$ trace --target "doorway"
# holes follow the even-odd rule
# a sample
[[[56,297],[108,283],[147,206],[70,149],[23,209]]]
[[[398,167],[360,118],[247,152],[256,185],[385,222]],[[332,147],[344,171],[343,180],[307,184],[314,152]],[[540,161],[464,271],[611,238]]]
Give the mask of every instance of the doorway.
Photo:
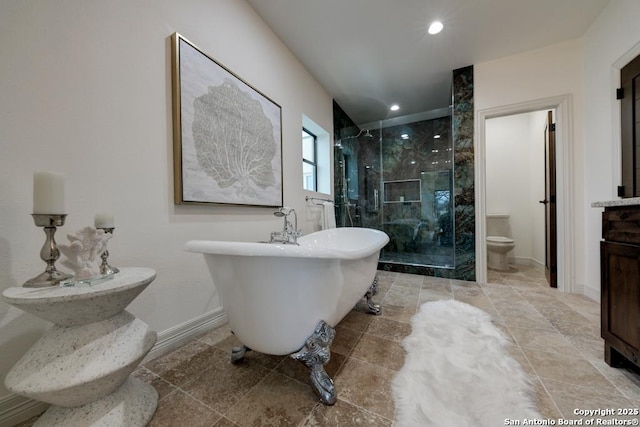
[[[485,153],[486,175],[486,215],[498,215],[507,219],[508,228],[503,236],[514,239],[515,247],[508,254],[510,268],[521,266],[530,266],[540,271],[544,270],[545,262],[545,207],[540,204],[541,199],[545,199],[545,155],[543,133],[547,110],[497,117],[486,120],[485,130],[486,140]]]
[[[573,292],[573,236],[574,232],[572,226],[573,205],[571,165],[572,153],[571,140],[571,95],[560,96],[524,103],[476,111],[476,155],[475,159],[476,203],[476,276],[478,282],[486,283],[487,279],[486,242],[486,228],[485,219],[487,212],[487,204],[486,121],[493,118],[501,117],[543,110],[556,110],[556,148],[557,154],[555,163],[557,174],[556,178],[557,200],[557,283],[558,289],[564,292]]]

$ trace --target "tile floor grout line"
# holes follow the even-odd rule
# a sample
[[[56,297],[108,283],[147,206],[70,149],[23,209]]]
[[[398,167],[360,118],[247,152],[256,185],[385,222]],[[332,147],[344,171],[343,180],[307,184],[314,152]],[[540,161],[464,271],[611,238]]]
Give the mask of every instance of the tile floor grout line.
[[[500,312],[496,307],[492,298],[484,292],[488,299],[489,298],[490,302],[502,320],[504,325],[513,339],[515,345],[516,345],[531,368],[536,377],[538,382],[550,400],[557,411],[557,413],[562,415],[562,412],[559,407],[557,403],[551,394],[542,378],[535,367],[531,362],[531,360],[518,341],[512,330],[513,326],[512,324],[510,327],[509,323],[504,320],[504,318]],[[506,285],[511,287],[513,285]]]
[[[592,361],[588,360],[589,363],[603,376],[613,385],[616,390],[632,403],[638,399],[628,395],[627,393],[616,384],[612,382],[598,366],[594,365]]]
[[[191,394],[187,391],[179,387],[172,384],[174,388],[171,392],[166,395],[163,399],[172,395],[179,392],[203,406],[212,411],[217,415],[219,415],[219,419],[216,422],[225,415],[223,414],[209,405],[205,402],[199,399]]]
[[[529,363],[540,383],[558,411],[558,413],[562,414],[558,404],[549,391],[545,379],[559,382],[568,385],[572,387],[587,388],[577,384],[569,383],[551,378],[542,377],[536,368],[531,362],[529,357],[513,334],[511,330],[514,326],[506,324],[507,328],[516,342],[520,350]],[[552,323],[548,320],[548,316],[541,312],[529,299],[526,294],[531,291],[524,289],[519,289],[516,285],[508,284],[517,291],[536,312],[546,319],[555,332],[563,338],[567,340],[572,347],[576,347],[567,339],[567,335],[562,332]],[[595,366],[585,356],[583,352],[576,348],[581,357],[580,358],[588,363],[625,399],[630,400],[622,390],[608,378]],[[555,296],[555,294],[553,299],[567,306],[563,311],[571,311],[581,316],[586,323],[590,323],[590,320],[584,316],[568,304],[562,301],[562,296]],[[619,397],[606,393],[602,393],[612,397]],[[544,289],[543,284],[538,287]]]
[[[359,364],[350,367],[385,369],[382,373],[386,383],[399,372],[376,363],[371,363],[357,356],[365,349],[363,341],[366,337],[389,338],[368,332],[373,328],[391,327],[389,336],[400,337],[412,328],[403,327],[400,335],[394,328],[395,324],[411,325],[411,319],[423,303],[430,302],[425,297],[441,300],[455,299],[476,306],[487,312],[509,338],[514,356],[523,365],[528,364],[527,373],[535,387],[537,403],[543,417],[563,416],[563,412],[570,412],[572,407],[592,407],[599,404],[617,406],[640,403],[639,376],[635,372],[623,370],[618,373],[608,370],[601,357],[596,359],[596,348],[602,346],[597,323],[597,302],[552,290],[541,283],[539,272],[519,266],[517,270],[507,274],[491,273],[486,283],[466,282],[384,271],[380,278],[379,303],[384,311],[386,303],[399,307],[388,314],[367,319],[362,317],[362,306],[353,311],[359,313],[352,318],[352,326],[366,324],[362,331],[346,326],[345,354],[340,354],[341,363],[334,362],[337,396],[346,387],[350,390],[346,398],[337,398],[344,405],[338,410],[325,409],[322,403],[308,401],[308,392],[291,395],[291,399],[301,399],[310,411],[288,412],[288,400],[276,404],[287,418],[299,427],[340,416],[355,417],[363,413],[377,417],[384,424],[396,425],[397,408],[389,402],[393,391],[385,386],[383,395],[376,395],[380,390],[362,382],[345,369],[349,363]],[[242,417],[269,417],[262,407],[252,404],[253,399],[270,392],[263,385],[271,375],[282,375],[289,379],[289,391],[300,391],[299,384],[310,385],[303,381],[299,370],[283,369],[291,374],[279,372],[288,358],[284,357],[273,365],[277,359],[262,359],[266,366],[258,364],[265,374],[258,382],[240,395],[235,403],[222,413],[184,390],[214,365],[204,363],[194,379],[177,386],[143,364],[138,368],[146,383],[155,383],[165,395],[158,402],[159,409],[166,408],[150,423],[154,425],[170,422],[174,418],[192,416],[192,420],[211,427],[231,424],[238,425],[227,416],[240,402],[244,402]],[[594,376],[585,375],[583,383],[571,377],[556,376],[542,365],[538,369],[531,363],[535,358],[532,352],[541,349],[551,350],[554,343],[562,350],[561,338],[578,351],[549,352],[562,363],[570,363],[575,358],[588,362],[585,373],[593,372]],[[509,307],[510,301],[521,301],[526,310],[542,318],[546,323],[540,326],[540,336],[530,343],[525,332],[518,330],[537,328],[536,317],[529,319],[518,318],[517,306],[511,317],[505,317],[502,313],[510,314]],[[229,338],[220,339],[222,329],[218,328],[195,338],[196,346],[186,351],[187,355],[201,344],[203,349],[213,348],[229,353],[216,345]],[[176,377],[189,372],[189,363],[169,359],[167,366],[176,365],[165,372],[173,372]],[[197,412],[192,414],[182,413],[176,402],[186,398]],[[220,395],[211,393],[203,395],[213,404],[218,404]],[[218,420],[196,417],[200,410],[205,411]],[[600,393],[593,387],[599,383],[606,388],[606,393]],[[393,418],[378,414],[375,410],[382,410]],[[435,280],[443,280],[443,285],[435,285]],[[229,382],[237,378],[230,372]],[[479,291],[465,292],[465,288]],[[602,384],[600,376],[608,382]],[[207,338],[216,344],[207,343]],[[415,313],[407,317],[412,309]],[[520,334],[519,340],[513,332]],[[32,424],[18,424],[22,427]],[[268,423],[266,418],[260,423]],[[208,362],[204,356],[201,361]]]

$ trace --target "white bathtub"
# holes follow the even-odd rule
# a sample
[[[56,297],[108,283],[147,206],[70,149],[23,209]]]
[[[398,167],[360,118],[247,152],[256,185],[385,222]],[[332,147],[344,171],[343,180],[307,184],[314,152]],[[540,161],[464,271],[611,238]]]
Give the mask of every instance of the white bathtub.
[[[380,250],[388,243],[389,237],[382,231],[364,228],[334,228],[313,233],[298,238],[299,245],[285,244],[192,240],[184,246],[187,251],[204,254],[214,284],[220,291],[223,304],[232,331],[243,344],[253,350],[272,355],[286,355],[300,350],[322,320],[333,328],[347,314],[369,289],[375,277]]]

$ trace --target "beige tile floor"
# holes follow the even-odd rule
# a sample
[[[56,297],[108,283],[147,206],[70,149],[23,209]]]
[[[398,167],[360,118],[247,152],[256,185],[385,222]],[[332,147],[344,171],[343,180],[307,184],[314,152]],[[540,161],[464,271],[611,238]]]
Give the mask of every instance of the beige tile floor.
[[[382,304],[382,316],[365,315],[359,305],[338,324],[327,371],[334,379],[338,397],[336,405],[330,407],[320,404],[309,386],[308,371],[304,365],[285,356],[277,357],[248,352],[243,363],[234,366],[230,362],[230,349],[239,343],[226,326],[200,337],[170,353],[145,363],[134,372],[136,376],[153,384],[159,393],[159,404],[150,426],[226,427],[231,426],[393,426],[394,407],[389,384],[403,362],[402,339],[411,332],[410,320],[421,304],[429,301],[453,298],[476,306],[490,313],[495,322],[512,341],[511,352],[527,372],[535,386],[539,411],[545,418],[579,419],[573,413],[574,409],[621,408],[640,408],[640,377],[629,370],[609,368],[603,360],[603,345],[599,331],[600,313],[598,304],[583,296],[564,294],[548,287],[541,272],[532,268],[519,266],[508,272],[489,272],[490,284],[486,284],[379,271],[379,293],[375,299]]]

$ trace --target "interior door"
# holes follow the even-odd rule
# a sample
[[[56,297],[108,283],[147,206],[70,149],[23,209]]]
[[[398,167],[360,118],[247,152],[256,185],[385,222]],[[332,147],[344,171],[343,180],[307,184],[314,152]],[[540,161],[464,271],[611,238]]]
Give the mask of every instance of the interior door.
[[[638,109],[638,101],[640,98],[640,55],[622,68],[620,73],[621,83],[621,90],[619,90],[618,97],[621,101],[621,147],[622,185],[619,191],[621,197],[636,197],[640,196],[640,154],[637,147],[638,137],[640,130],[640,113]]]
[[[557,288],[557,228],[556,205],[556,149],[555,126],[553,119],[553,111],[548,111],[545,127],[545,198],[542,202],[545,207],[545,272],[549,286]]]

